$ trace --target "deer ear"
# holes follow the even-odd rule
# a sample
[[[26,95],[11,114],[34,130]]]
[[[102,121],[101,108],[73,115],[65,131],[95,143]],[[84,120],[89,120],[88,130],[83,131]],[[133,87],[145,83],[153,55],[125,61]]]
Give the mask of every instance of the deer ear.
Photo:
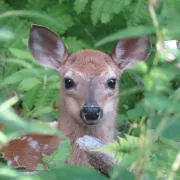
[[[141,36],[143,37],[129,38],[123,39],[119,40],[119,41],[114,49],[111,54],[111,56],[113,60],[120,69],[123,70],[133,67],[136,61],[141,60],[146,60],[148,57],[151,51],[151,40],[149,36]]]
[[[36,25],[32,25],[31,29],[30,30],[29,40],[28,44],[30,51],[33,56],[41,65],[52,68],[59,69],[68,57],[68,53],[66,47],[61,39],[53,32],[48,29],[48,28]]]

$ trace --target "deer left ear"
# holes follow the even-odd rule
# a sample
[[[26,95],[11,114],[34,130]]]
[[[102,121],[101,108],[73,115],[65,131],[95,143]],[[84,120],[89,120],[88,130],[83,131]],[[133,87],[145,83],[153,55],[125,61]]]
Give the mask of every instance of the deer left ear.
[[[111,54],[111,56],[116,65],[122,70],[128,69],[134,66],[135,62],[138,61],[145,61],[148,57],[151,51],[151,38],[148,36],[141,36],[143,37],[129,38],[123,39],[119,40],[119,41],[114,49]]]

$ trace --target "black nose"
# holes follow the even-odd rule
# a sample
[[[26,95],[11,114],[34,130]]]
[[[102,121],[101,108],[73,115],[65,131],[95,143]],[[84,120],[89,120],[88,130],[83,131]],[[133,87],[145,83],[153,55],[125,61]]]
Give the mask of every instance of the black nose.
[[[89,105],[88,106],[84,106],[81,111],[81,118],[87,122],[87,120],[89,124],[91,122],[93,123],[97,122],[102,116],[102,110],[99,106]]]

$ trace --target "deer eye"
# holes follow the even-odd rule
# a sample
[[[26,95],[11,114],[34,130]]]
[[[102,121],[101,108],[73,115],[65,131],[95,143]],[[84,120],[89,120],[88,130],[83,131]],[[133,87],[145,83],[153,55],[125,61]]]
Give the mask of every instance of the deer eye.
[[[65,78],[64,81],[65,87],[67,90],[73,87],[75,86],[73,85],[75,85],[73,80],[69,78]]]
[[[112,89],[115,89],[116,81],[116,79],[114,78],[110,79],[109,79],[107,83],[108,87]]]

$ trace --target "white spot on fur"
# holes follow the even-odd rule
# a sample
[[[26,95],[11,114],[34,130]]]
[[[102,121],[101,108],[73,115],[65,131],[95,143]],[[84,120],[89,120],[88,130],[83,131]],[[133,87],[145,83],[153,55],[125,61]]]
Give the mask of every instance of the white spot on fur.
[[[57,121],[52,121],[54,122],[50,122],[49,125],[53,127],[57,127],[58,123]]]
[[[43,149],[45,149],[43,150],[47,149],[49,145],[47,144],[45,144]]]
[[[12,139],[16,140],[21,139],[21,137],[15,137]]]
[[[27,139],[28,142],[32,140],[32,137],[31,137]]]
[[[109,67],[108,68],[108,77],[106,78],[116,78],[116,75],[114,71]]]
[[[70,77],[74,74],[73,73],[71,70],[67,72],[64,76],[65,77]]]
[[[24,140],[28,137],[25,136],[20,139],[20,140]]]
[[[33,148],[36,149],[38,148],[38,142],[34,140],[30,140],[32,141],[29,141],[29,145]]]
[[[16,161],[16,163],[19,159],[19,156],[17,155],[15,156],[14,157],[14,161]]]
[[[19,156],[18,155],[14,155],[14,151],[13,153],[14,161],[16,162],[18,166],[20,166],[18,162],[19,158]]]
[[[17,138],[17,137],[13,137],[12,140],[18,139]]]
[[[80,72],[81,71],[70,70],[64,75],[65,79],[67,77],[73,77],[75,73],[76,74],[79,75],[77,76],[85,77],[85,74]]]
[[[8,160],[7,164],[9,165],[7,166],[11,166],[13,162],[12,160]]]

